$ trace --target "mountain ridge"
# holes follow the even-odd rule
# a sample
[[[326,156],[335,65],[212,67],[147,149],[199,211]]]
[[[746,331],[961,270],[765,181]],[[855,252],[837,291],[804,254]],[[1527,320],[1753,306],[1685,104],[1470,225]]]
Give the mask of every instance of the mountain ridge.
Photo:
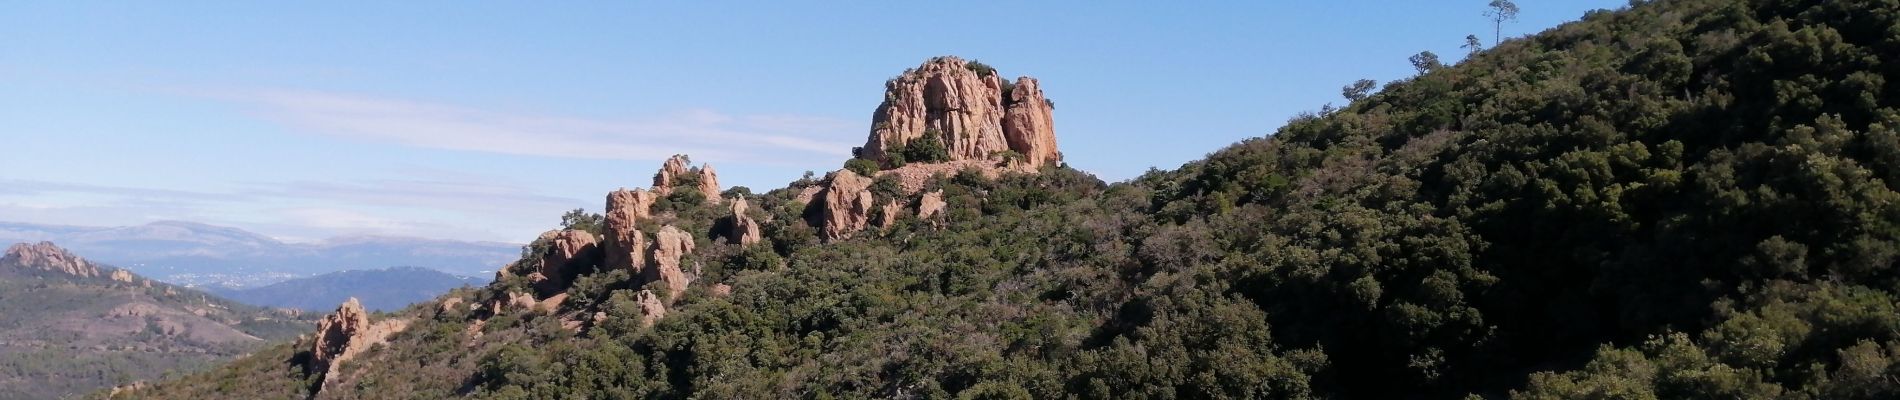
[[[1247,139],[1177,168],[1113,184],[1056,163],[1033,170],[1010,168],[1013,157],[948,160],[940,144],[846,161],[846,169],[761,194],[725,193],[761,207],[726,210],[700,191],[621,190],[608,195],[605,215],[570,214],[485,287],[454,291],[437,302],[380,319],[403,332],[340,329],[342,340],[283,345],[240,364],[139,391],[154,398],[224,396],[342,398],[472,397],[477,398],[1715,398],[1880,399],[1900,393],[1900,237],[1900,37],[1900,3],[1889,1],[1686,0],[1639,2],[1493,47],[1449,67],[1422,53],[1412,61],[1420,74],[1355,98],[1351,105],[1298,116],[1268,137]],[[962,166],[908,184],[891,154],[906,161]],[[728,230],[740,216],[759,222],[762,239],[749,245]],[[346,304],[334,315],[345,328],[376,324]],[[924,104],[956,104],[950,93],[978,93],[926,86]],[[298,354],[355,354],[342,364],[296,363]],[[654,187],[694,180],[683,158]],[[926,195],[943,202],[924,217]],[[217,383],[259,382],[226,391]]]
[[[258,286],[292,278],[353,269],[371,269],[402,265],[419,266],[465,276],[483,276],[518,255],[520,244],[369,235],[342,236],[309,243],[286,242],[240,229],[185,221],[161,221],[143,225],[119,227],[89,227],[0,222],[0,241],[53,241],[107,263],[119,265],[168,282],[197,286]]]

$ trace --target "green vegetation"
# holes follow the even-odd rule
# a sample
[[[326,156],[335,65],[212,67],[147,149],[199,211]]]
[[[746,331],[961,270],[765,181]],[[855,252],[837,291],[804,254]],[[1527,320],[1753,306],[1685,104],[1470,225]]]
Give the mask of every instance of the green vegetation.
[[[932,163],[950,161],[950,154],[942,138],[942,134],[934,129],[928,129],[922,136],[905,144],[897,153],[902,155],[906,162]]]
[[[157,283],[149,287],[98,277],[79,277],[57,272],[26,270],[0,261],[0,398],[15,399],[63,398],[134,382],[174,378],[223,363],[264,346],[264,340],[283,340],[311,330],[311,322],[281,313],[228,301],[193,290]]]
[[[836,243],[819,244],[792,187],[759,195],[767,243],[748,248],[701,244],[701,278],[655,326],[643,327],[628,284],[610,277],[571,289],[571,304],[597,304],[603,319],[581,333],[560,328],[560,314],[510,314],[487,321],[478,340],[459,336],[471,316],[413,311],[420,319],[329,396],[348,398],[1033,398],[1896,398],[1900,388],[1900,190],[1900,31],[1900,1],[1685,0],[1641,3],[1487,49],[1471,59],[1390,84],[1341,109],[1297,117],[1269,138],[1249,139],[1182,167],[1111,185],[1066,167],[990,179],[969,170],[931,182],[949,203],[940,222],[907,220]],[[253,364],[159,386],[158,398],[204,398],[206,382]],[[502,295],[501,288],[452,293],[476,304]],[[686,206],[677,223],[715,214]],[[730,296],[710,295],[711,283],[731,284]]]
[[[969,70],[975,72],[980,76],[986,77],[995,75],[996,71],[994,68],[977,60],[970,60],[964,66]]]
[[[844,169],[849,170],[857,174],[864,176],[873,176],[882,169],[877,162],[872,160],[859,158],[853,158],[846,161],[844,165]]]

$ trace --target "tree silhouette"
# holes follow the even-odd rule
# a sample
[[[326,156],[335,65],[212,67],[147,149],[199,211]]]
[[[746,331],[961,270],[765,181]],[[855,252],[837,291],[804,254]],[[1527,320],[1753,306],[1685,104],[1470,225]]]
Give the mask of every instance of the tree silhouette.
[[[1368,79],[1361,79],[1342,88],[1342,96],[1350,101],[1355,102],[1367,98],[1378,82]]]
[[[1494,25],[1494,44],[1501,42],[1501,26],[1505,21],[1514,22],[1520,10],[1516,4],[1510,0],[1494,0],[1489,3],[1489,9],[1483,14],[1492,21]]]

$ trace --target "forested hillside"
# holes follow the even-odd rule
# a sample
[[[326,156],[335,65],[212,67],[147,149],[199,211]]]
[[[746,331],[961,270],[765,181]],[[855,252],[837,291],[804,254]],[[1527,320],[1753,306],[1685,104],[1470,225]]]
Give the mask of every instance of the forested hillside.
[[[1269,136],[1242,141],[1188,165],[1112,185],[1054,162],[1037,170],[964,168],[907,186],[904,162],[979,162],[940,148],[880,149],[847,170],[761,194],[731,189],[722,196],[760,206],[729,211],[698,190],[673,190],[653,200],[651,217],[623,215],[610,195],[607,215],[571,214],[487,288],[464,290],[386,318],[407,321],[407,328],[327,372],[298,362],[314,355],[308,343],[280,346],[222,369],[130,394],[137,398],[874,398],[1896,398],[1900,393],[1900,129],[1900,1],[1687,0],[1643,2],[1480,51],[1451,67],[1420,57],[1420,73],[1339,108],[1301,116]],[[554,268],[640,238],[645,231],[663,245],[691,281],[592,263],[579,270]],[[1019,82],[989,85],[1011,106],[1046,101]],[[858,221],[839,207],[887,216],[855,233],[837,228]],[[723,233],[746,220],[760,225],[756,244]],[[1013,148],[997,153],[1006,163],[1024,156]],[[995,70],[971,61],[969,69],[989,78]],[[875,136],[903,126],[879,124]]]

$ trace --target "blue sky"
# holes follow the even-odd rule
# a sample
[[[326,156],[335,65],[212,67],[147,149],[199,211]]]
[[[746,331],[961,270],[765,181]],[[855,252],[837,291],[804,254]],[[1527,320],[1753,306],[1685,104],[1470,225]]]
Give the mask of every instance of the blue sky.
[[[1241,139],[1267,135],[1296,113],[1340,102],[1339,87],[1359,78],[1390,81],[1413,73],[1405,58],[1428,49],[1453,62],[1467,33],[1490,39],[1484,1],[984,2],[411,2],[80,2],[0,3],[0,221],[85,225],[130,225],[159,220],[187,220],[234,226],[289,240],[369,234],[520,242],[554,225],[562,211],[580,206],[597,212],[608,190],[646,185],[664,156],[681,152],[717,166],[723,184],[777,188],[809,171],[833,171],[864,138],[886,79],[937,54],[980,59],[1008,76],[1035,75],[1055,102],[1058,142],[1071,165],[1112,181],[1130,178],[1152,167],[1172,168]],[[1576,19],[1588,10],[1621,7],[1626,1],[1525,1],[1519,21],[1504,26],[1505,36],[1525,35]]]

